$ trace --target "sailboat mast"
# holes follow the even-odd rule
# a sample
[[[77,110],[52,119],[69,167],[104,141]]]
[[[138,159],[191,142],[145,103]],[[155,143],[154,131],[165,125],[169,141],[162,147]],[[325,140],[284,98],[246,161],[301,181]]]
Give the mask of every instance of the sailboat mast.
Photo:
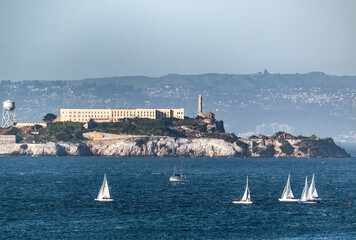
[[[307,177],[306,175],[305,184],[301,197],[300,201],[301,199],[301,201],[305,201],[307,200],[308,190],[308,186]]]
[[[176,161],[174,167],[173,172],[173,176],[177,175],[176,174]]]
[[[183,168],[183,160],[181,160],[181,164],[180,173],[181,177],[183,174],[182,175]]]
[[[286,199],[288,195],[289,188],[290,174],[288,176],[287,182],[284,189],[282,194],[281,199]]]

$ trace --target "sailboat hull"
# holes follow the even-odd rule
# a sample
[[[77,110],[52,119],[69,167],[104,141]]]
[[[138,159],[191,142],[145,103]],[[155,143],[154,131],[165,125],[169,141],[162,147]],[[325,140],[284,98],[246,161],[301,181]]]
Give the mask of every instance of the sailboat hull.
[[[169,181],[176,182],[184,181],[187,179],[185,178],[171,177],[170,176]]]
[[[252,204],[252,201],[232,201],[233,204]]]
[[[299,199],[283,199],[279,198],[278,200],[281,202],[297,202],[301,200]]]
[[[114,200],[112,199],[93,199],[96,201],[108,202],[112,202]]]
[[[305,204],[310,204],[321,203],[318,201],[308,200],[306,201],[298,201],[298,203]]]

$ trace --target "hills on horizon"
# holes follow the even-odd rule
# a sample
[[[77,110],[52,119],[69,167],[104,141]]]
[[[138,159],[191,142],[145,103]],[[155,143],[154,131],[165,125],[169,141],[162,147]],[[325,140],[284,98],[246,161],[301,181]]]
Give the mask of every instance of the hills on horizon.
[[[198,95],[203,94],[203,112],[213,111],[217,119],[224,120],[226,131],[242,136],[258,133],[270,135],[277,131],[286,131],[296,135],[315,135],[335,138],[336,142],[356,142],[356,80],[356,76],[333,76],[318,72],[314,72],[303,74],[271,74],[266,71],[258,74],[220,74],[214,73],[195,75],[189,75],[171,74],[160,77],[134,76],[91,78],[80,80],[60,80],[48,81],[44,80],[0,81],[0,90],[1,102],[10,99],[16,102],[16,111],[17,119],[25,121],[41,120],[44,115],[49,112],[59,114],[59,108],[178,108],[185,107],[185,115],[191,117],[196,115],[197,109]]]

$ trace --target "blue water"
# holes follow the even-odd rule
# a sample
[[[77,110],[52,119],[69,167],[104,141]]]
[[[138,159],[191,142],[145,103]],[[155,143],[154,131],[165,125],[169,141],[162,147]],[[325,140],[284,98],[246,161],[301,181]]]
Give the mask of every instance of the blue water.
[[[172,183],[167,181],[175,162],[182,159],[147,158],[41,157],[37,158],[25,157],[0,157],[0,233],[1,239],[356,239],[356,159],[276,159],[190,158],[184,159],[184,173],[189,178],[186,183]],[[318,193],[324,200],[319,204],[280,203],[277,199],[282,193],[289,172],[291,175],[291,185],[296,197],[300,197],[306,174],[310,178],[314,172]],[[94,200],[100,187],[104,173],[106,173],[114,202],[95,202]],[[245,186],[246,175],[248,175],[253,205],[232,205],[231,201],[242,197]]]

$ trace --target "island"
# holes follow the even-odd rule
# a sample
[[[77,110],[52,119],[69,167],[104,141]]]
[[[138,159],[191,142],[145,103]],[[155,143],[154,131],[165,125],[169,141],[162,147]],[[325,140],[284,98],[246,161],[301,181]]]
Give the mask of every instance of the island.
[[[80,122],[62,121],[32,124],[18,123],[8,128],[0,129],[0,155],[58,156],[95,156],[118,157],[236,157],[243,158],[247,157],[258,158],[346,158],[351,157],[344,149],[336,145],[332,138],[319,138],[313,135],[308,137],[302,136],[296,136],[283,132],[277,132],[272,136],[256,135],[245,138],[238,137],[233,133],[225,133],[223,121],[215,120],[212,113],[208,113],[192,118],[162,118],[158,119],[140,118],[122,118],[115,122],[99,122],[91,120],[85,124]]]

